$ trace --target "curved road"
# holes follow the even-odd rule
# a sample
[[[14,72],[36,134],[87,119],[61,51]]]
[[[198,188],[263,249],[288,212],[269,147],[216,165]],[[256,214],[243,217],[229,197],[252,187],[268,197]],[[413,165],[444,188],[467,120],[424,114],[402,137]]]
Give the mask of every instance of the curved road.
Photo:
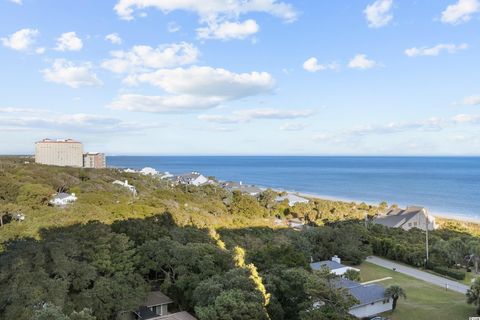
[[[469,288],[468,286],[455,281],[426,272],[391,261],[374,256],[368,256],[366,261],[374,264],[391,270],[395,268],[397,272],[413,277],[417,279],[425,281],[438,286],[464,294],[466,293]]]

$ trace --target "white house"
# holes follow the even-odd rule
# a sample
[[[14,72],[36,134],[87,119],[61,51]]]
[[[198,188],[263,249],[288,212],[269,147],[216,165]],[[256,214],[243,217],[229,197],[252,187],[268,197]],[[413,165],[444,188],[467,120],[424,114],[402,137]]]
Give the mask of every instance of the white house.
[[[288,200],[288,202],[289,206],[293,206],[299,203],[309,203],[310,200],[291,193],[289,193],[285,196],[279,196],[276,198],[276,202],[284,202],[282,201]]]
[[[49,203],[55,206],[66,206],[71,203],[75,202],[77,199],[75,193],[70,194],[66,193],[58,193],[53,196]]]
[[[395,208],[391,208],[383,215],[376,217],[373,221],[374,224],[378,224],[383,225],[390,228],[401,228],[408,231],[413,228],[417,228],[422,230],[426,230],[428,226],[428,230],[434,230],[437,228],[434,216],[428,215],[427,208],[415,206],[410,206],[405,209]]]
[[[345,288],[353,296],[357,299],[358,303],[350,308],[349,313],[354,316],[360,319],[372,317],[385,312],[391,311],[393,307],[393,300],[389,298],[385,297],[385,288],[376,284],[362,284],[343,278],[334,279],[334,285],[338,288]]]
[[[136,171],[132,169],[128,168],[126,169],[124,169],[123,172],[128,173],[136,173]]]
[[[137,193],[135,186],[129,184],[127,179],[123,182],[118,180],[115,180],[112,184],[119,185],[126,188],[135,196]]]
[[[208,178],[198,172],[191,172],[174,177],[174,178],[178,183],[182,184],[198,186],[204,185],[210,181]]]
[[[150,167],[146,167],[141,170],[140,169],[140,174],[145,175],[157,175],[158,173],[159,172],[155,169]]]
[[[335,254],[335,256],[331,258],[331,260],[316,262],[310,264],[312,270],[320,270],[324,268],[330,269],[331,273],[332,273],[338,276],[343,276],[348,270],[361,271],[358,269],[341,264],[341,259],[337,256]]]

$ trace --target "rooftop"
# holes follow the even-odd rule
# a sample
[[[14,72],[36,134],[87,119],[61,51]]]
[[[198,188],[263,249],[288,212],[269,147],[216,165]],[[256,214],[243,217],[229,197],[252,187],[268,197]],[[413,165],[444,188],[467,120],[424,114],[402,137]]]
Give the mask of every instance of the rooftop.
[[[328,260],[327,261],[323,261],[312,263],[310,265],[313,270],[320,270],[325,267],[331,270],[334,270],[346,267],[346,266],[337,262]]]
[[[76,143],[80,144],[81,142],[76,141],[72,139],[59,139],[53,140],[55,139],[49,139],[47,138],[37,142],[35,143]]]
[[[173,300],[161,292],[159,291],[151,291],[153,292],[149,292],[145,300],[144,305],[144,306],[149,307],[167,304],[169,304],[173,302]]]
[[[164,320],[196,320],[196,318],[192,316],[192,315],[185,311],[181,312],[166,315],[160,318],[160,319]]]
[[[343,278],[338,278],[334,280],[334,286],[338,288],[344,288],[348,290],[350,294],[354,296],[359,302],[356,306],[366,305],[374,302],[384,300],[385,298],[385,290],[382,286],[375,284],[362,285],[362,284]]]

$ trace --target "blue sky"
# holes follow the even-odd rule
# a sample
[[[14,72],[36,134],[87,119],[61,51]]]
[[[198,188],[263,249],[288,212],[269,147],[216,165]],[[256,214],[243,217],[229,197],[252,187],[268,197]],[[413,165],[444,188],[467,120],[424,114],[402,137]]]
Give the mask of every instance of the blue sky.
[[[42,138],[74,138],[83,142],[86,149],[110,154],[155,155],[480,155],[480,0],[439,0],[435,1],[393,0],[318,1],[296,0],[139,0],[65,1],[41,0],[0,0],[0,80],[2,84],[0,104],[0,154],[33,154],[33,143]]]

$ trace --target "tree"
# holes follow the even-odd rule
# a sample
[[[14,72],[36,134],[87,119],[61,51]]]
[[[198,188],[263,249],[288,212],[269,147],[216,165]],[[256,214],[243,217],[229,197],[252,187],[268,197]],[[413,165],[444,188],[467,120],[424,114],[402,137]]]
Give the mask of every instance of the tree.
[[[360,276],[360,272],[356,270],[352,269],[348,269],[345,273],[344,276],[348,279],[354,281],[359,281],[361,280]]]
[[[400,297],[403,297],[405,300],[407,297],[405,291],[400,286],[396,285],[392,285],[385,290],[385,295],[387,298],[391,298],[393,301],[392,310],[395,310],[396,308],[397,302]]]
[[[42,307],[35,311],[33,318],[30,320],[94,320],[97,318],[92,315],[92,310],[86,308],[79,312],[73,311],[69,316],[64,313],[61,308],[55,305],[48,303],[42,305]]]
[[[17,203],[27,205],[33,208],[38,208],[43,205],[47,204],[53,192],[51,188],[45,185],[41,184],[25,184],[19,189],[19,193],[16,200]]]
[[[467,301],[468,304],[472,304],[476,306],[477,307],[476,311],[478,316],[479,314],[480,316],[480,278],[477,278],[471,287],[466,293]]]

